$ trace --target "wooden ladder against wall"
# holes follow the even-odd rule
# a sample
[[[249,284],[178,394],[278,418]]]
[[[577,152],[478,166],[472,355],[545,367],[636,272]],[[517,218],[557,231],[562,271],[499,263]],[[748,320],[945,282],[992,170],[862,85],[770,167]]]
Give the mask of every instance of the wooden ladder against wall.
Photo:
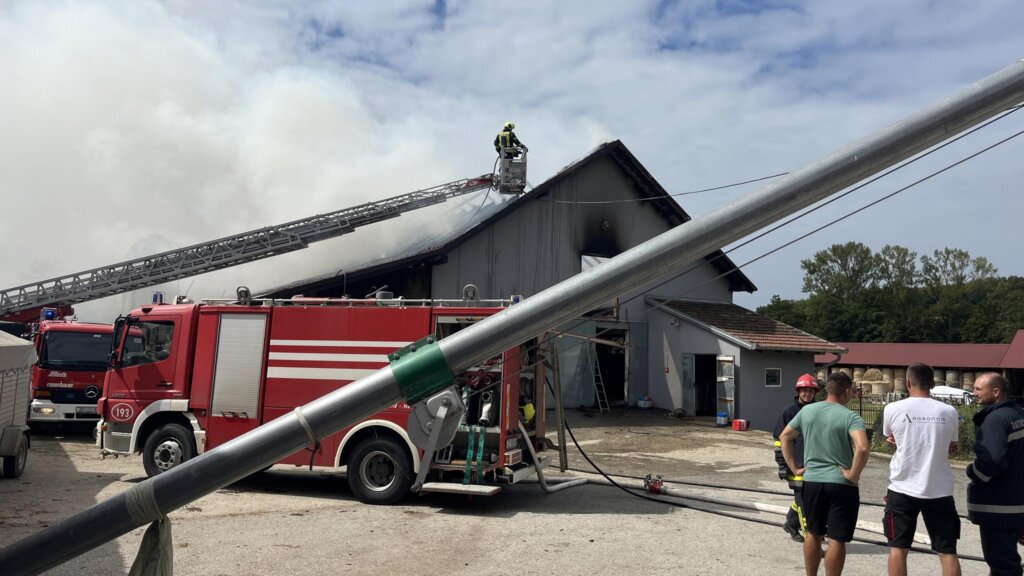
[[[588,353],[590,357],[590,366],[594,382],[597,405],[600,413],[606,413],[610,414],[610,409],[605,388],[604,386],[596,350],[596,343],[590,342]]]

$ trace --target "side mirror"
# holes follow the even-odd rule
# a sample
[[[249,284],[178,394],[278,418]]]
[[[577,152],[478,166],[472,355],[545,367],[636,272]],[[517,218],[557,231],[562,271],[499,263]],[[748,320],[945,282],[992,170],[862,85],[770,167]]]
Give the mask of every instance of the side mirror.
[[[118,316],[114,323],[114,328],[111,341],[111,349],[108,358],[108,366],[111,368],[116,368],[123,365],[123,359],[124,341],[128,333],[127,327],[130,323],[130,317],[126,316]]]
[[[117,368],[122,366],[123,362],[121,354],[121,350],[118,348],[113,348],[110,352],[108,356],[108,364],[109,368]]]

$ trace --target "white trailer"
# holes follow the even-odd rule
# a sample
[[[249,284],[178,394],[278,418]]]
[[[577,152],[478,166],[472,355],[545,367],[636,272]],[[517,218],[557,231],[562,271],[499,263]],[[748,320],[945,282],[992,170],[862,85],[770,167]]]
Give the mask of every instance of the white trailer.
[[[35,360],[35,351],[31,342],[0,331],[0,453],[3,476],[9,478],[18,478],[24,470],[30,446],[29,426],[27,422],[31,393],[30,372]]]

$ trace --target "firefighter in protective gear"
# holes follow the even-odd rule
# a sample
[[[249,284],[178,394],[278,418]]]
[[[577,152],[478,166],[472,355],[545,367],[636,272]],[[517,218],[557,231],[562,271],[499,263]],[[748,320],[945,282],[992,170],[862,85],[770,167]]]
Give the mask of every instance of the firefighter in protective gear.
[[[794,404],[787,407],[780,416],[773,431],[775,442],[774,453],[780,479],[786,480],[794,493],[794,501],[787,515],[784,528],[793,540],[800,542],[804,540],[801,532],[806,530],[806,523],[803,513],[802,491],[803,487],[803,477],[794,475],[785,462],[781,449],[780,435],[788,424],[804,406],[814,402],[819,386],[815,377],[810,374],[804,374],[798,378],[795,387],[796,396]],[[794,448],[798,467],[803,467],[803,444],[802,437],[797,437]]]
[[[514,122],[506,122],[502,130],[497,135],[494,140],[494,146],[496,151],[501,155],[503,159],[511,159],[519,156],[521,148],[525,149],[525,147],[519,140],[513,131],[515,127]]]
[[[515,127],[514,122],[506,122],[502,130],[495,138],[494,142],[495,150],[499,153],[500,169],[500,180],[502,189],[512,186],[511,177],[512,160],[519,157],[521,153],[527,151],[526,146],[521,143],[513,131]]]

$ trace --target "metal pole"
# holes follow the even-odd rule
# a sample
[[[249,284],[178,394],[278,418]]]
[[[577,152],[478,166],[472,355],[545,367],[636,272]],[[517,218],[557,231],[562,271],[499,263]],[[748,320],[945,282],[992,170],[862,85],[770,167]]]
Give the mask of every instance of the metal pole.
[[[549,348],[552,377],[553,393],[557,426],[557,434],[559,458],[559,467],[561,472],[565,472],[568,465],[565,428],[565,416],[560,377],[559,352],[557,346],[557,339],[553,332],[548,332],[546,336]]]
[[[555,327],[620,294],[642,286],[786,216],[991,117],[1024,99],[1024,62],[1017,62],[934,106],[707,215],[676,228],[491,317],[417,351],[370,376],[350,384],[301,408],[302,419],[295,413],[280,418],[184,464],[0,551],[0,573],[12,575],[37,573],[61,563],[281,459],[310,443],[310,435],[325,437],[404,398],[415,401],[446,387],[452,375],[550,328]],[[159,514],[152,511],[153,498]]]
[[[0,551],[0,574],[7,576],[40,573],[157,519],[145,516],[131,500],[152,497],[163,515],[274,463],[312,443],[297,415],[293,413],[274,420],[215,449],[157,476],[148,479],[124,492],[26,538]],[[400,401],[404,397],[389,367],[301,407],[303,417],[318,438],[322,438]]]

